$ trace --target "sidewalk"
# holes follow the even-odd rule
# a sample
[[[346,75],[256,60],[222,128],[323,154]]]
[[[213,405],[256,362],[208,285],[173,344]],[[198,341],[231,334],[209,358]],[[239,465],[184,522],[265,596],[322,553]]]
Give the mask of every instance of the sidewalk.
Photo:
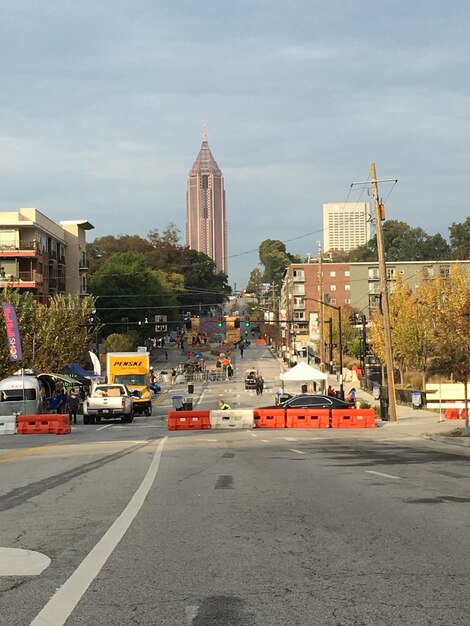
[[[397,404],[397,422],[377,420],[378,430],[385,438],[393,438],[428,439],[458,447],[470,449],[470,437],[448,437],[444,435],[455,428],[464,428],[464,420],[445,420],[438,413],[423,409],[414,409],[410,406]],[[380,403],[371,394],[360,388],[360,382],[346,382],[343,384],[345,397],[353,386],[356,390],[356,399],[365,401],[373,407]],[[331,385],[336,391],[340,388],[335,375],[329,375],[326,383]],[[283,371],[289,369],[282,359],[273,354]]]

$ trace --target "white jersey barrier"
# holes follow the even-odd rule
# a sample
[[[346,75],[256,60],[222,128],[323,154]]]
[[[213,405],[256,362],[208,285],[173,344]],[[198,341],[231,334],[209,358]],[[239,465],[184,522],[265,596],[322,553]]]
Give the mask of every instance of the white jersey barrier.
[[[254,428],[254,410],[216,410],[214,411],[210,411],[210,417],[211,429],[247,429]]]
[[[17,430],[17,419],[15,414],[10,416],[0,416],[0,435],[11,434],[16,434]]]

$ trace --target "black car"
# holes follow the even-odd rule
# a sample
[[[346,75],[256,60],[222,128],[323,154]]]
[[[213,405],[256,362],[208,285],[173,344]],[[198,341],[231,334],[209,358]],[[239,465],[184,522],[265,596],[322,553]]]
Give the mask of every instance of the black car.
[[[313,408],[348,409],[354,406],[353,402],[342,401],[338,398],[332,396],[317,394],[303,394],[294,396],[279,404],[261,408],[286,408],[284,409],[293,408]]]

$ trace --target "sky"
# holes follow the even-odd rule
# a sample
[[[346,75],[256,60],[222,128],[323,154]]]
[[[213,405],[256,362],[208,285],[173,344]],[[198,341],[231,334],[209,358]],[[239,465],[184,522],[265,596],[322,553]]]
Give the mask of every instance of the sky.
[[[185,243],[187,175],[199,151],[205,123],[210,149],[224,174],[227,206],[229,283],[238,289],[245,288],[251,270],[259,265],[258,246],[264,239],[280,239],[293,254],[315,253],[322,238],[322,203],[368,200],[368,187],[350,187],[352,182],[368,180],[371,161],[376,163],[378,179],[397,178],[399,183],[379,185],[387,216],[447,237],[450,224],[463,222],[470,214],[467,198],[470,142],[469,102],[470,4],[464,0],[288,0],[15,0],[0,7],[0,211],[16,211],[21,207],[34,207],[55,221],[87,218],[96,228],[88,233],[88,240],[107,235],[146,234],[175,222]]]

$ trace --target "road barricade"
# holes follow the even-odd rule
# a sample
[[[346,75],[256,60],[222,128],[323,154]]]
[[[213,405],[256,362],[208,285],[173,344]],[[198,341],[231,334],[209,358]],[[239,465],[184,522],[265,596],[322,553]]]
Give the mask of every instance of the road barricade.
[[[301,409],[287,409],[286,414],[286,428],[330,428],[330,409],[316,409],[312,408],[310,409],[305,408]]]
[[[17,430],[17,422],[16,415],[12,415],[8,416],[0,416],[0,435],[12,434],[16,434]]]
[[[445,409],[444,414],[444,418],[447,419],[459,419],[460,417],[460,409]]]
[[[254,423],[256,428],[283,428],[286,426],[285,409],[278,408],[270,409],[263,409],[254,409]]]
[[[359,409],[352,408],[350,409],[332,409],[332,428],[376,428],[375,413],[374,409]]]
[[[208,410],[188,411],[183,411],[179,410],[177,411],[172,411],[168,412],[168,430],[203,430],[211,428],[210,417],[210,413]]]
[[[19,414],[17,417],[18,424],[17,429],[17,434],[71,434],[71,427],[68,414],[51,414],[23,415]]]
[[[254,428],[255,425],[254,420],[254,410],[215,410],[210,412],[210,423],[212,429],[247,429]]]

